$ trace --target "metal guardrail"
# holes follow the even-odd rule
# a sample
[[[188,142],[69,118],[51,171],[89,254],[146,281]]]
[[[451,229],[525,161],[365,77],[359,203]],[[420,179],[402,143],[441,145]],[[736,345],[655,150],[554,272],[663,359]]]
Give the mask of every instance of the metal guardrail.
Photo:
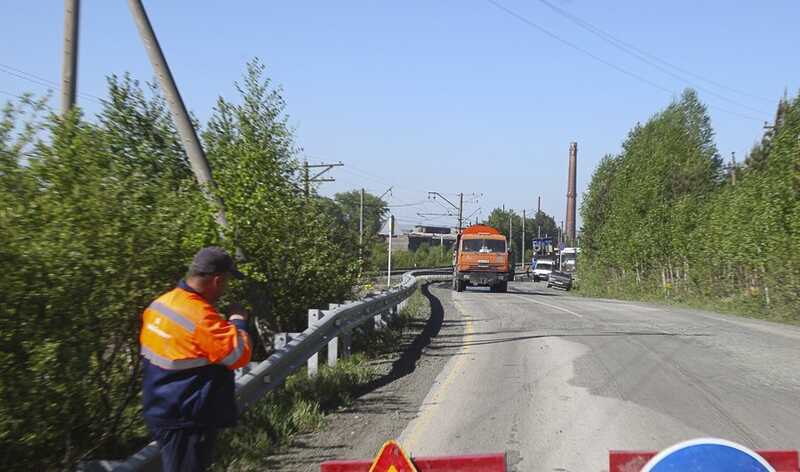
[[[341,333],[347,333],[374,316],[383,314],[403,304],[414,291],[419,281],[438,281],[449,280],[452,276],[452,267],[442,269],[423,269],[405,273],[402,282],[381,293],[368,296],[360,300],[344,304],[330,310],[321,310],[323,316],[292,340],[283,348],[279,349],[266,359],[239,377],[236,382],[236,398],[241,411],[245,410],[269,391],[279,386],[288,376],[296,371],[309,359],[322,350]],[[78,469],[85,472],[105,471],[122,472],[160,472],[160,453],[156,443],[152,442],[123,462],[115,461],[93,461]]]
[[[413,267],[407,268],[401,268],[393,269],[391,272],[392,275],[401,275],[409,272],[430,271],[428,270],[437,271],[445,271],[447,270],[452,271],[454,266],[445,266],[429,267],[417,268]],[[375,271],[368,271],[363,275],[372,276],[386,276],[388,272],[387,270],[377,270]]]

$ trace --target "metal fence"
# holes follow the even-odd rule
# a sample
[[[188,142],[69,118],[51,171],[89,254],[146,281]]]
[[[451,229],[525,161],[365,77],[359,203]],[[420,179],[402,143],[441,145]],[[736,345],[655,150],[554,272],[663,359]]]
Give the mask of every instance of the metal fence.
[[[271,390],[277,387],[289,376],[310,360],[309,367],[316,369],[316,355],[327,347],[329,361],[334,363],[339,351],[338,344],[347,343],[352,330],[367,321],[379,322],[385,316],[398,311],[413,293],[419,282],[443,281],[452,278],[452,268],[417,270],[405,273],[401,283],[380,293],[370,295],[360,300],[332,306],[330,310],[309,310],[309,327],[273,353],[269,358],[240,374],[236,381],[236,392],[237,402],[242,412]],[[160,456],[158,446],[153,442],[124,461],[94,461],[83,465],[79,470],[86,472],[104,471],[127,472],[156,472],[160,470]],[[347,348],[340,351],[347,352]]]

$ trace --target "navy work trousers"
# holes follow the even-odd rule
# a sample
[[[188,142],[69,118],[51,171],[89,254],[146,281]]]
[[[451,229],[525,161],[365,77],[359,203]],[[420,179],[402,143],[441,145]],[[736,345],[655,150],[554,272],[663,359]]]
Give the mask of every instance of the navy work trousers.
[[[151,431],[161,450],[162,468],[164,472],[202,472],[207,470],[211,463],[217,433],[215,429],[160,429]]]

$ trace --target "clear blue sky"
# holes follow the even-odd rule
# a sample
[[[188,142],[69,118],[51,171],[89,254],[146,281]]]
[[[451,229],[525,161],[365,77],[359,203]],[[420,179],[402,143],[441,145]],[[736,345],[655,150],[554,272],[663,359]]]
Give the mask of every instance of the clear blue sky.
[[[611,46],[537,0],[495,0],[503,6],[605,61],[641,78],[634,78],[545,34],[487,0],[188,2],[146,0],[145,4],[188,106],[205,121],[218,95],[233,96],[232,82],[240,77],[247,59],[257,56],[267,64],[269,77],[282,86],[299,145],[311,162],[341,160],[346,166],[331,173],[338,181],[320,188],[324,194],[362,187],[379,194],[394,184],[391,205],[425,201],[426,191],[482,193],[477,203],[469,201],[467,214],[480,207],[484,217],[495,206],[533,209],[540,194],[544,209],[562,221],[565,209],[568,142],[579,142],[578,187],[582,193],[602,155],[617,152],[630,127],[661,109],[688,84],[704,86],[699,93],[710,109],[720,151],[742,157],[761,134],[762,121],[770,118],[785,87],[792,96],[800,87],[800,64],[798,60],[800,3],[795,0],[748,2],[674,0],[669,2],[549,0],[552,4],[648,53],[727,88],[687,76],[687,83]],[[106,75],[127,71],[146,81],[153,75],[124,0],[82,0],[78,102],[92,114],[99,106],[88,94],[104,96]],[[3,27],[0,31],[0,63],[57,82],[60,74],[63,1],[6,0],[2,5]],[[45,92],[46,88],[0,71],[0,93]],[[433,202],[393,209],[404,226],[419,220],[417,211],[438,212],[441,208]]]

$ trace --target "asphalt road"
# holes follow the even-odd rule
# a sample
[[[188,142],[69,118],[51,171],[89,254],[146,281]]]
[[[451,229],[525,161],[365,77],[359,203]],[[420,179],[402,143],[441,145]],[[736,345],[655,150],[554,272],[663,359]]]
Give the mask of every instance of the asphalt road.
[[[450,356],[415,415],[399,437],[402,446],[416,456],[507,452],[510,470],[523,471],[607,471],[609,449],[659,450],[685,439],[707,436],[729,439],[757,449],[800,449],[800,328],[700,311],[635,303],[580,298],[533,283],[513,283],[506,295],[472,288],[462,293],[450,293],[457,318],[465,320],[463,333],[440,334],[431,348]],[[445,312],[445,322],[454,315]]]

